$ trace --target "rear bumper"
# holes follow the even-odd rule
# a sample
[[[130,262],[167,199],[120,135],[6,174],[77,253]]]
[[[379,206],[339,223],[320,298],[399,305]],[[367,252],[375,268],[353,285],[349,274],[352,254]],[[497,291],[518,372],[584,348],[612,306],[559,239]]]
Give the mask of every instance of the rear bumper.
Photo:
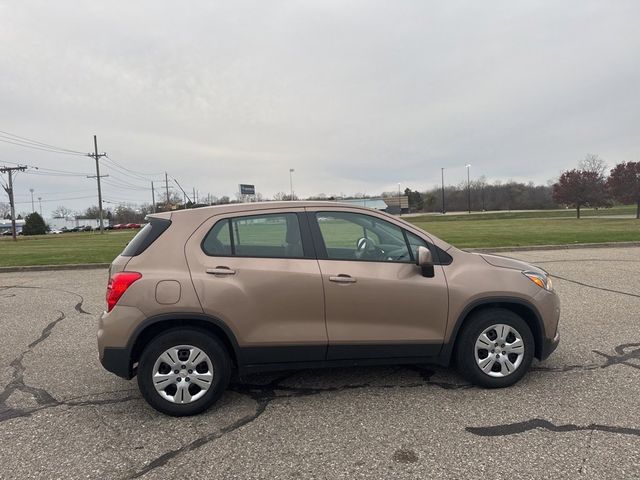
[[[127,379],[131,379],[133,376],[130,359],[130,351],[126,348],[106,347],[102,350],[102,354],[100,357],[100,361],[104,368],[110,372],[115,374],[120,377]]]
[[[542,347],[540,356],[540,360],[543,360],[547,358],[554,352],[557,347],[559,343],[559,331],[556,329],[556,333],[553,339],[545,338]]]

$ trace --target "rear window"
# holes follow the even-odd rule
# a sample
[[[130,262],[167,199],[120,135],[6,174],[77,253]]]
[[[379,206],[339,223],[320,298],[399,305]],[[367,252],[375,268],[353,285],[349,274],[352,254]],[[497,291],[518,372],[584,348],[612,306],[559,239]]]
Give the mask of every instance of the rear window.
[[[151,218],[149,221],[127,245],[121,255],[130,257],[139,255],[144,251],[170,226],[171,222],[170,220],[159,218]]]
[[[208,233],[202,243],[203,252],[210,256],[228,256],[274,258],[304,258],[304,252],[297,213],[282,213],[280,214],[267,214],[246,216],[220,220]]]

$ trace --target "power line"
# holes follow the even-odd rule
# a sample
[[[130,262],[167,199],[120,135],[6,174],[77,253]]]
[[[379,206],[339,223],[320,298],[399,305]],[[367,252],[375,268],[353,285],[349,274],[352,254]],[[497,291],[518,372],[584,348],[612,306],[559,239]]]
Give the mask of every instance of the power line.
[[[80,155],[85,155],[85,152],[59,147],[49,144],[17,135],[12,133],[0,130],[0,136],[5,138],[16,139],[16,141],[32,144],[37,146],[44,147],[57,150]]]
[[[148,181],[148,177],[158,177],[163,175],[163,172],[147,173],[134,170],[124,166],[112,159],[108,156],[106,156],[107,160],[111,163],[116,167],[131,174],[140,178],[141,179]]]
[[[29,144],[27,144],[20,142],[12,141],[4,137],[0,136],[0,142],[6,143],[33,149],[44,151],[51,153],[64,154],[77,156],[86,155],[86,154],[70,152],[65,151],[61,150],[57,150],[51,149]]]
[[[85,199],[94,198],[93,194],[88,196],[69,197],[65,198],[56,198],[47,200],[45,199],[41,200],[42,203],[49,203],[66,201],[71,200],[78,200]],[[32,202],[30,201],[19,201],[14,203],[18,204],[28,204]]]
[[[32,167],[28,166],[35,169],[33,170],[30,170],[24,173],[26,174],[33,175],[46,176],[69,177],[83,177],[87,176],[87,173],[77,173],[65,172],[45,171],[35,170],[36,167]]]
[[[82,193],[80,194],[88,193],[94,191],[91,189],[83,189],[81,190],[66,190],[63,192],[37,192],[41,196],[45,195],[48,197],[55,196]],[[18,197],[27,197],[31,194],[23,193],[16,193],[15,196]]]

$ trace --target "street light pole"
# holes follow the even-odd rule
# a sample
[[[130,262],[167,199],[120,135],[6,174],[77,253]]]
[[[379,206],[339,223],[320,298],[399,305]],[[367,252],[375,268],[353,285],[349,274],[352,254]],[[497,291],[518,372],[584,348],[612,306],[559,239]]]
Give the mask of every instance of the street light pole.
[[[471,213],[471,204],[470,185],[470,164],[468,164],[466,165],[467,171],[467,175],[468,179],[467,183],[468,197],[468,213]]]
[[[42,215],[42,207],[41,203],[42,197],[38,197],[39,204],[40,216],[42,217],[43,213]]]
[[[32,188],[30,188],[31,197],[32,209],[32,213],[36,212],[35,211],[34,201],[34,197],[33,195],[34,193],[34,189]]]
[[[294,197],[293,185],[292,180],[292,173],[295,172],[295,169],[291,168],[289,169],[290,179],[290,201],[293,201]]]
[[[444,167],[441,168],[442,184],[442,214],[444,215],[446,211],[445,206],[445,199],[444,180]]]

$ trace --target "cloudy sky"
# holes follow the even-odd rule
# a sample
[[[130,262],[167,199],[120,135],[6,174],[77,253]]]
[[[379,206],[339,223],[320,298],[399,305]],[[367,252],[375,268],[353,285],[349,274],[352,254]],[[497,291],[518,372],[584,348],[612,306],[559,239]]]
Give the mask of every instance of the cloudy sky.
[[[279,1],[106,1],[0,1],[0,131],[80,152],[93,150],[93,133],[110,159],[102,160],[106,201],[150,202],[150,181],[174,176],[189,193],[235,196],[238,183],[252,183],[266,196],[289,189],[289,168],[294,168],[294,189],[298,195],[372,193],[397,189],[397,183],[421,190],[439,184],[441,166],[447,183],[456,184],[466,178],[465,164],[470,163],[472,178],[483,174],[491,181],[512,179],[545,183],[592,151],[611,163],[640,159],[640,1],[399,1],[301,0]],[[95,203],[95,182],[82,175],[96,173],[92,158],[21,147],[0,141],[0,164],[23,163],[44,169],[17,175],[15,189],[20,211],[31,211],[29,188],[42,198],[44,214],[61,204],[78,210]],[[52,170],[75,172],[78,176],[46,174]]]

